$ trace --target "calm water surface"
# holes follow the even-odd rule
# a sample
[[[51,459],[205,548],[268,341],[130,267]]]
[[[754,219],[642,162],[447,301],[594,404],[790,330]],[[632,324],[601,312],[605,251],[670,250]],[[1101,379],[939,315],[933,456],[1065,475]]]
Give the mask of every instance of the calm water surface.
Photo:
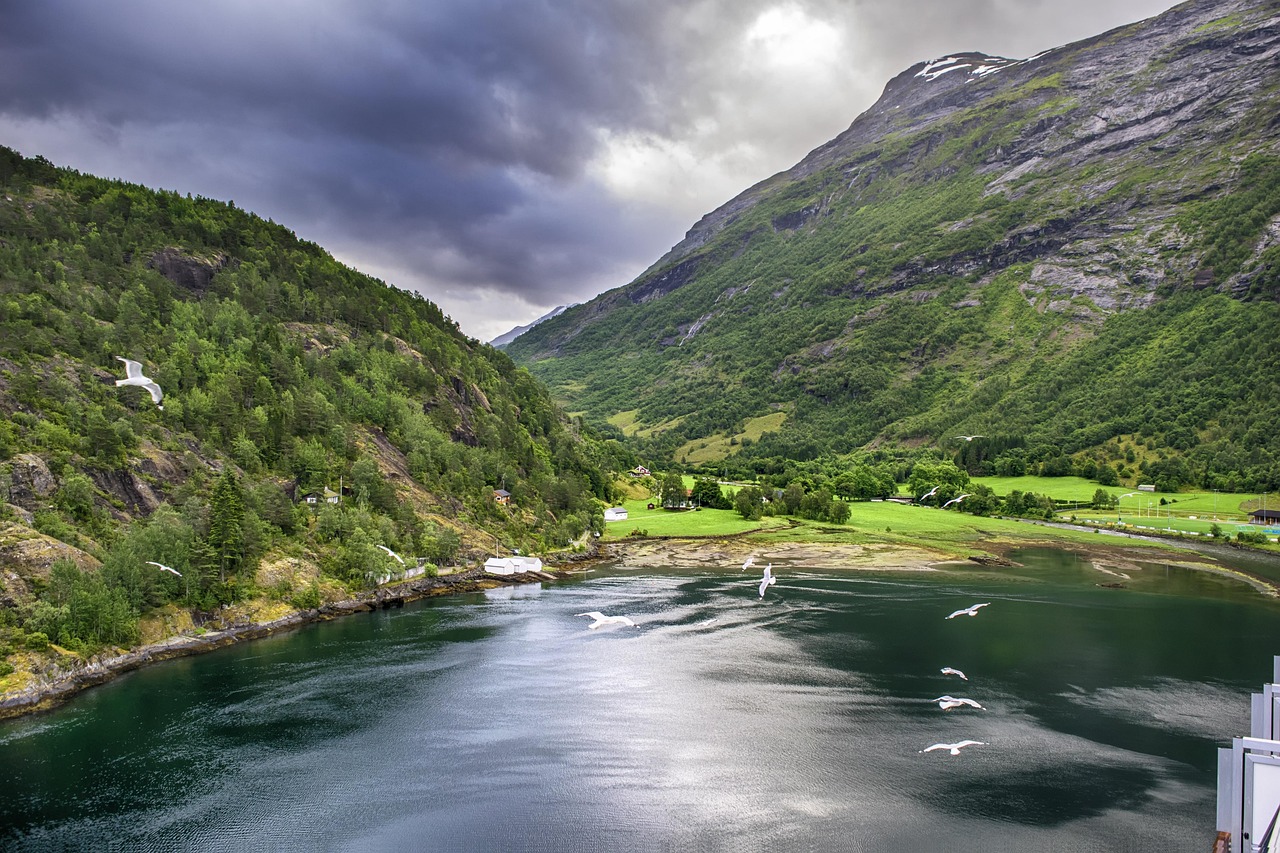
[[[592,572],[581,582],[503,589],[306,627],[290,634],[138,671],[86,694],[56,713],[0,725],[0,848],[14,850],[671,850],[1206,851],[1213,840],[1215,747],[1248,730],[1248,695],[1271,678],[1271,656],[1280,652],[1280,607],[1221,577],[1153,564],[1131,572],[1128,590],[1098,587],[1115,579],[1060,551],[1023,553],[1024,570],[962,569],[939,576],[846,574],[784,568],[762,602],[750,574]],[[586,609],[631,615],[638,626],[587,629]],[[945,693],[974,698],[987,709],[943,712],[930,700]],[[985,742],[956,755],[918,752],[933,743],[968,738]],[[974,618],[944,616],[977,601],[993,602]],[[966,671],[968,683],[938,673],[944,665]]]

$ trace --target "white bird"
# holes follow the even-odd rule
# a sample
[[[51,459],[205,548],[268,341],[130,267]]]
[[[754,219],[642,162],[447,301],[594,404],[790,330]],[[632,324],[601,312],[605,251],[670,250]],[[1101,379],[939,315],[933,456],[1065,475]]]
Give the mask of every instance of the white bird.
[[[972,495],[965,493],[967,494],[962,494],[956,498],[946,502],[942,506],[943,510],[944,509],[955,503],[957,503]]]
[[[948,750],[952,756],[959,755],[962,748],[974,745],[985,745],[985,742],[981,742],[973,740],[965,740],[955,743],[936,743],[918,752],[923,753],[943,749]]]
[[[162,570],[169,572],[177,576],[182,577],[181,573],[170,567],[154,561],[144,561],[147,563],[156,566]]]
[[[402,565],[405,564],[403,559],[398,554],[388,547],[384,545],[378,545],[377,547],[383,550]]]
[[[935,485],[930,491],[920,497],[918,500],[922,501],[933,495],[938,491],[939,487]]]
[[[583,613],[575,614],[577,616],[586,616],[595,620],[587,627],[594,629],[606,624],[621,624],[629,626],[634,626],[635,622],[624,616],[609,616],[597,611],[592,611]]]
[[[973,435],[960,435],[956,436],[957,439],[967,441],[971,441],[975,439],[983,436],[979,434]]]
[[[150,394],[153,401],[159,409],[163,410],[161,403],[163,393],[159,385],[142,373],[142,366],[139,362],[117,356],[115,358],[124,363],[126,368],[127,378],[114,381],[116,386],[137,386],[145,388]]]
[[[975,604],[967,608],[955,611],[946,617],[946,619],[952,619],[961,615],[976,616],[979,609],[990,605],[990,602]]]
[[[746,561],[744,562],[740,571],[741,572],[745,571],[748,568],[754,563],[754,555],[748,557]]]
[[[956,675],[962,679],[968,681],[967,676],[960,670],[948,666],[943,668],[939,671],[943,674]]]
[[[953,697],[949,695],[945,695],[929,701],[937,702],[942,710],[949,710],[956,707],[967,706],[985,710],[979,703],[971,699],[960,697]]]
[[[763,598],[767,587],[776,584],[776,579],[771,574],[771,563],[769,563],[763,571],[763,577],[759,587],[759,597]]]

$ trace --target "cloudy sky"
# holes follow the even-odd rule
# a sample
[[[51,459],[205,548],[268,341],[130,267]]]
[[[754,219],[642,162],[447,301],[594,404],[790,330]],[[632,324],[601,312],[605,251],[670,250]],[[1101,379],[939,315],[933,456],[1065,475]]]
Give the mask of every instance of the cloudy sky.
[[[887,80],[917,61],[967,49],[1020,58],[1159,13],[1173,0],[603,0],[211,0],[196,5],[165,0],[0,0],[0,144],[87,172],[224,200],[280,222],[362,271],[435,300],[469,334],[485,341],[554,308],[626,283],[672,246],[699,217],[838,134],[877,98]]]

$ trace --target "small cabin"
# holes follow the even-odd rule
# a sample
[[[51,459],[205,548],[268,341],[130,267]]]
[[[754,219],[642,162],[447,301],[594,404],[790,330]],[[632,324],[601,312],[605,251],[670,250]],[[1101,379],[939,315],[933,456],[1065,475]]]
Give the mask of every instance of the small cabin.
[[[322,503],[337,504],[340,502],[340,495],[327,487],[322,489],[312,490],[301,494],[298,501],[314,507]]]
[[[628,520],[628,511],[623,507],[612,507],[604,510],[604,522]]]
[[[540,558],[532,557],[515,556],[506,558],[494,557],[487,559],[484,565],[485,572],[497,575],[509,575],[542,570],[543,564]]]
[[[1280,523],[1280,510],[1271,510],[1259,509],[1250,513],[1250,523],[1257,524],[1267,525]]]
[[[510,501],[511,493],[504,489],[495,489],[493,492],[493,498],[496,503],[502,505],[508,505]]]
[[[636,477],[651,476],[651,471],[642,465],[638,465],[629,472],[631,476]]]

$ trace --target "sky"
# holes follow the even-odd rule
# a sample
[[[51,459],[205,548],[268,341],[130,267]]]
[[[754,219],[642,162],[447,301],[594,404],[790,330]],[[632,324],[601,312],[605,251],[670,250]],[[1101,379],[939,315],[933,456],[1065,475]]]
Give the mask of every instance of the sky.
[[[436,302],[469,335],[485,341],[547,312],[628,283],[674,245],[699,218],[755,183],[789,167],[839,133],[876,100],[887,81],[916,62],[969,49],[1019,59],[1159,13],[1173,0],[621,0],[207,0],[197,5],[163,0],[0,0],[0,144],[85,172],[236,203],[323,246],[346,264]]]

